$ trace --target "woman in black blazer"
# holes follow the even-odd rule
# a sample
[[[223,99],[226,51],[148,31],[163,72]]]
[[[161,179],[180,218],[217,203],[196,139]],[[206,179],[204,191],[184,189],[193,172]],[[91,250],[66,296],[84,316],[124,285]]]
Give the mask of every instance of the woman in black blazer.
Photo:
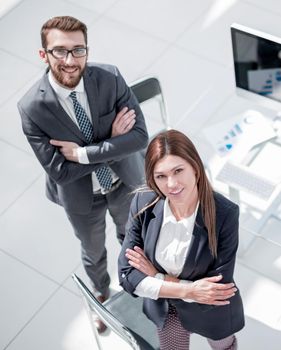
[[[238,206],[213,190],[206,176],[202,162],[192,142],[182,132],[171,130],[159,134],[153,139],[147,149],[145,164],[147,188],[137,193],[132,202],[126,230],[126,235],[118,261],[120,285],[131,295],[144,297],[144,312],[157,326],[161,350],[176,349],[189,349],[190,334],[194,332],[206,337],[212,349],[220,350],[237,349],[237,341],[234,333],[244,327],[244,316],[242,302],[238,289],[233,280],[233,276],[238,240],[238,224],[239,210]]]

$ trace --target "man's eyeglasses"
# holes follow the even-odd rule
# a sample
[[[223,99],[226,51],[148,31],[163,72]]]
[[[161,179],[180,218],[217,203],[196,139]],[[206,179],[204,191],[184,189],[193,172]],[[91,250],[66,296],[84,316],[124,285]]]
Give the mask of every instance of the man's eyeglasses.
[[[69,53],[71,53],[74,58],[81,58],[86,56],[87,54],[88,48],[86,47],[78,47],[70,50],[62,48],[46,49],[45,50],[46,53],[50,53],[54,58],[59,59],[63,59],[67,58]]]

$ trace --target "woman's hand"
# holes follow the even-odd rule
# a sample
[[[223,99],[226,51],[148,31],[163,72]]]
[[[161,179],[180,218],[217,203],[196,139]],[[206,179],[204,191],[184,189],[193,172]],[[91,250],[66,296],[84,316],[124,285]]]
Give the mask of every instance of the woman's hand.
[[[234,296],[237,289],[233,283],[227,283],[223,284],[218,282],[223,278],[220,274],[219,276],[209,277],[198,280],[187,286],[190,288],[190,292],[188,293],[188,297],[199,303],[213,305],[226,305],[230,303],[228,299]]]
[[[128,259],[128,261],[131,266],[144,273],[148,276],[154,277],[157,272],[158,272],[151,262],[148,260],[144,253],[142,249],[136,246],[135,245],[134,249],[126,249],[126,253],[125,255]]]

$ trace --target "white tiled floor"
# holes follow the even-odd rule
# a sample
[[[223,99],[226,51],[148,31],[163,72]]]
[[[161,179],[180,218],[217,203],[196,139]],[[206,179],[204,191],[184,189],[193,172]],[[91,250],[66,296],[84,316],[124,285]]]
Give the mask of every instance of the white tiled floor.
[[[263,109],[248,101],[235,96],[229,25],[233,22],[245,24],[281,37],[281,7],[277,0],[153,0],[149,1],[131,0],[21,0],[2,0],[0,7],[0,126],[1,167],[0,182],[0,272],[2,276],[0,306],[0,349],[17,350],[80,350],[96,349],[86,315],[76,289],[70,277],[74,271],[86,281],[86,277],[80,262],[79,244],[75,237],[62,209],[47,201],[44,194],[44,175],[22,133],[16,103],[30,85],[42,75],[44,67],[37,54],[40,43],[39,31],[43,22],[53,15],[74,15],[86,23],[89,30],[90,60],[117,64],[128,83],[146,74],[157,75],[162,83],[170,113],[172,126],[186,132],[194,140],[206,161],[212,156],[212,150],[203,140],[201,132],[202,128],[240,113],[246,109]],[[275,350],[280,349],[281,337],[281,248],[276,248],[260,239],[256,239],[246,254],[239,258],[236,271],[236,280],[242,291],[247,319],[246,328],[239,333],[240,349]],[[107,244],[109,255],[109,267],[112,277],[112,291],[117,290],[116,261],[119,247],[114,235],[114,225],[108,220],[108,230]],[[280,229],[280,220],[272,218],[265,228],[264,233],[268,238],[277,240]],[[106,349],[112,349],[117,343],[113,335],[108,332],[102,339]],[[192,349],[208,349],[205,340],[194,335],[192,341]],[[152,122],[152,131],[156,132],[158,123]],[[281,216],[280,207],[276,215]]]

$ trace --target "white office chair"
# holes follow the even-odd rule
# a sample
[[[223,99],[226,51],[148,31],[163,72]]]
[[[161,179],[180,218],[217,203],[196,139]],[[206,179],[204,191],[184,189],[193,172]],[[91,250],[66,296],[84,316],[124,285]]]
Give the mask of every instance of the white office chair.
[[[102,304],[99,302],[79,277],[74,273],[72,277],[83,297],[85,303],[89,318],[96,341],[99,350],[102,350],[102,348],[98,333],[93,322],[93,313],[95,313],[104,323],[111,330],[127,343],[133,350],[155,350],[159,349],[159,344],[155,326],[142,312],[142,298],[134,298],[124,291],[119,292]]]
[[[156,77],[145,77],[131,83],[130,86],[138,101],[144,114],[148,129],[150,137],[151,138],[156,134],[161,131],[170,129],[170,121],[168,113],[167,108],[160,82]],[[160,113],[160,121],[157,117]]]

